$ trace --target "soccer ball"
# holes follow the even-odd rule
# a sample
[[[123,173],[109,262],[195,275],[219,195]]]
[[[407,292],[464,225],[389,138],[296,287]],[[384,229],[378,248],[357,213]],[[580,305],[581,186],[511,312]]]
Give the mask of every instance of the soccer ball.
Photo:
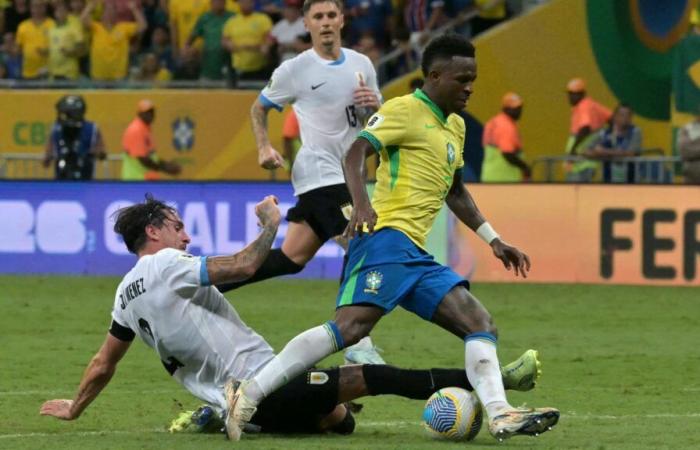
[[[461,388],[450,387],[441,389],[430,396],[426,403],[423,413],[423,425],[429,436],[436,439],[460,441],[470,441],[479,433],[482,425],[482,410],[478,399],[474,394]]]

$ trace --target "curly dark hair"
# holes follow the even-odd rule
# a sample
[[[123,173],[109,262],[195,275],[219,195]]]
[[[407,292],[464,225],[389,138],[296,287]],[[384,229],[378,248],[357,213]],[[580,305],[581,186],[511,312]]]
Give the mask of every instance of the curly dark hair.
[[[145,227],[148,225],[153,225],[159,228],[162,227],[167,217],[168,212],[172,214],[176,212],[174,208],[155,198],[149,193],[145,197],[145,201],[128,207],[121,208],[112,215],[116,218],[114,228],[115,232],[121,235],[129,251],[135,254],[141,249],[146,242],[146,236]]]
[[[450,59],[455,56],[459,56],[475,58],[475,49],[473,45],[466,37],[453,33],[446,33],[430,41],[423,54],[421,68],[424,76],[427,76],[434,62],[441,59]]]

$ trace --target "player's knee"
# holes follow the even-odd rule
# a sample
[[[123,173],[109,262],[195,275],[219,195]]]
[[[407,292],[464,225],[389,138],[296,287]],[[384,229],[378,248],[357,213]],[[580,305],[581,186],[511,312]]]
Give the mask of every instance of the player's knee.
[[[367,324],[356,321],[348,320],[342,320],[340,321],[336,320],[336,324],[343,339],[344,346],[347,347],[352,346],[368,335],[371,328],[367,326]]]

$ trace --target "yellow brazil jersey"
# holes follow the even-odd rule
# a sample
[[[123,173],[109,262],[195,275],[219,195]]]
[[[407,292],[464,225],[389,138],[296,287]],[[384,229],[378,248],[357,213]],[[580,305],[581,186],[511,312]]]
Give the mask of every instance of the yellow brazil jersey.
[[[427,236],[452,184],[455,171],[463,166],[462,152],[465,136],[465,125],[463,119],[454,113],[446,117],[439,107],[429,99],[419,88],[414,93],[393,99],[384,104],[369,120],[360,136],[368,140],[380,154],[380,162],[376,176],[377,180],[371,204],[379,217],[375,230],[387,227],[403,232],[419,247],[424,248]]]
[[[175,22],[177,29],[177,42],[180,49],[182,49],[187,41],[199,17],[210,9],[210,1],[206,0],[170,0],[170,13],[171,21]]]
[[[227,37],[232,41],[234,45],[243,46],[260,46],[266,42],[267,36],[273,25],[271,20],[266,14],[254,12],[247,16],[238,14],[230,18],[226,23],[223,30],[223,36]],[[267,60],[265,54],[260,50],[242,50],[233,53],[232,58],[232,66],[237,70],[243,72],[252,72],[260,70],[266,66]]]
[[[79,39],[82,38],[76,32],[74,28],[67,23],[53,27],[49,32],[49,74],[53,77],[64,77],[70,79],[76,79],[79,74],[79,67],[78,58],[73,56],[67,56],[64,51],[73,52],[80,43]]]
[[[54,27],[55,23],[50,17],[38,25],[30,19],[26,19],[19,24],[16,34],[16,40],[17,44],[21,49],[23,59],[22,70],[22,78],[35,78],[44,74],[47,69],[48,61],[48,46],[49,42],[48,37],[49,30]]]
[[[81,21],[79,17],[73,14],[69,14],[67,20],[68,26],[72,28],[75,35],[78,43],[85,44],[86,39],[86,35],[85,30]]]
[[[91,61],[90,74],[91,78],[97,80],[119,80],[125,78],[127,74],[128,68],[129,41],[138,31],[136,23],[132,22],[119,22],[108,30],[99,22],[93,21],[91,25],[92,39],[90,53],[90,63]]]

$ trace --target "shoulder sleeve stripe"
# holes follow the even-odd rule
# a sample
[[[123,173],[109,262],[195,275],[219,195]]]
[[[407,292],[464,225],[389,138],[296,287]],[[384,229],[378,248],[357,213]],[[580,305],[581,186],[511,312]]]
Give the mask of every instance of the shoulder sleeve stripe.
[[[260,102],[264,107],[268,109],[273,108],[279,111],[282,111],[283,107],[277,104],[270,100],[262,94],[260,94],[258,98]]]
[[[376,152],[380,152],[383,147],[381,143],[374,135],[369,132],[365,130],[364,130],[359,133],[358,137],[363,138],[370,142],[370,143],[374,148]]]
[[[134,331],[129,328],[124,326],[113,320],[109,332],[110,334],[117,339],[122,341],[129,342],[133,341],[135,335]]]
[[[200,272],[200,281],[202,286],[207,286],[211,285],[207,269],[207,262],[206,264],[207,259],[205,255],[201,257]]]

